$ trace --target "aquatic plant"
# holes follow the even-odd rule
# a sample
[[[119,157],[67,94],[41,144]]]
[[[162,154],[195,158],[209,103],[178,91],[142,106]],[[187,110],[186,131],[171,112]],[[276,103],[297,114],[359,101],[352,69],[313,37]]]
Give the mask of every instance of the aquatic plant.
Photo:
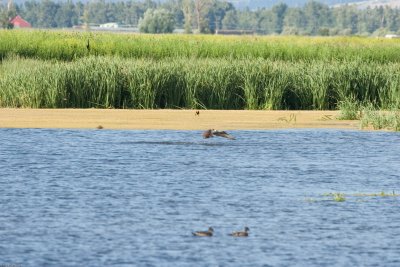
[[[395,193],[394,189],[391,193],[387,193],[383,191],[382,191],[379,193],[359,193],[353,194],[353,196],[360,197],[400,197],[400,194]]]
[[[360,119],[360,106],[359,102],[354,99],[354,97],[348,97],[350,98],[346,98],[343,100],[339,101],[337,108],[339,109],[340,113],[340,114],[337,118],[340,120],[356,120]]]
[[[337,119],[344,120],[360,120],[360,128],[364,129],[365,128],[371,127],[376,130],[385,129],[397,131],[400,131],[400,111],[397,107],[391,108],[388,110],[383,110],[376,105],[376,101],[370,102],[365,101],[364,104],[362,104],[353,98],[349,98],[351,99],[346,99],[338,103],[338,108],[341,112]],[[391,106],[397,106],[396,104]]]
[[[363,107],[362,114],[360,121],[360,127],[362,128],[371,127],[376,130],[385,129],[397,131],[400,131],[400,110],[398,108],[386,111],[379,110],[371,104],[368,104]]]
[[[342,193],[338,192],[328,193],[322,194],[323,198],[306,198],[307,203],[308,202],[314,202],[321,201],[332,200],[336,202],[342,202],[346,201],[349,197],[361,198],[362,197],[400,197],[400,194],[395,193],[394,189],[391,193],[387,193],[383,191],[382,191],[378,193]],[[328,197],[328,199],[325,198]]]
[[[333,200],[337,202],[344,202],[346,199],[344,194],[340,193],[333,193]]]

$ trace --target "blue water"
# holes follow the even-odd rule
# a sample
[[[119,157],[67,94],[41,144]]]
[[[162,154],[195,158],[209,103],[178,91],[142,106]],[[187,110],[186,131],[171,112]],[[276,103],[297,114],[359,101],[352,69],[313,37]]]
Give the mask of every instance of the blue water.
[[[320,130],[232,131],[237,140],[233,141],[221,138],[202,140],[200,131],[121,131],[99,130],[5,129],[0,129],[0,264],[18,264],[23,267],[32,266],[400,266],[400,197],[356,197],[355,193],[400,193],[400,134],[387,132]],[[192,237],[191,232],[195,230],[206,230],[211,225],[216,232],[212,238]],[[226,234],[250,227],[250,236],[246,238],[233,238]],[[346,201],[338,202],[323,194],[338,192],[346,194]]]

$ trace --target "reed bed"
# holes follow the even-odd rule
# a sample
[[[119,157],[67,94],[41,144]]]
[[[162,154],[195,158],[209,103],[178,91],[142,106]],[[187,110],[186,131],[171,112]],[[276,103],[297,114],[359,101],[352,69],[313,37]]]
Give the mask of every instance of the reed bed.
[[[179,35],[154,35],[132,34],[100,33],[68,31],[30,30],[0,30],[0,59],[6,58],[11,55],[17,55],[22,57],[46,60],[52,59],[67,61],[88,56],[118,56],[124,58],[143,58],[160,60],[166,58],[191,58],[202,59],[207,58],[230,59],[263,59],[289,61],[310,61],[315,60],[334,61],[341,61],[358,60],[366,62],[377,62],[381,63],[400,62],[400,40],[378,38],[356,37],[310,37],[278,36],[274,37],[246,36]],[[89,39],[89,49],[86,48]]]
[[[386,64],[374,63],[366,64],[362,61],[303,61],[289,62],[280,60],[250,59],[196,59],[176,58],[159,60],[149,59],[129,59],[113,56],[90,56],[69,61],[26,59],[15,56],[4,59],[0,67],[0,107],[59,108],[132,108],[147,109],[156,108],[253,109],[338,109],[338,104],[349,99],[362,103],[370,103],[382,109],[400,107],[400,63],[390,63]]]
[[[0,30],[0,107],[63,108],[138,108],[142,109],[161,108],[222,109],[264,109],[268,110],[287,109],[343,109],[343,118],[359,119],[360,113],[355,109],[369,104],[379,109],[399,109],[400,102],[400,41],[375,38],[347,37],[274,37],[240,36],[170,35],[150,35],[32,30]]]

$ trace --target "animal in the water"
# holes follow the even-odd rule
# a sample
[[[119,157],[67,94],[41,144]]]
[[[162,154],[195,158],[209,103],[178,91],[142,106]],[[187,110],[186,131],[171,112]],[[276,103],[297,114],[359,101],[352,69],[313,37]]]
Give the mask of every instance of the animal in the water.
[[[246,228],[245,226],[244,231],[236,231],[229,234],[230,236],[239,237],[246,237],[250,234],[248,233],[250,229],[247,226]]]
[[[209,227],[207,231],[199,231],[193,232],[191,233],[195,236],[205,237],[209,237],[213,236],[214,229],[211,227]]]
[[[203,138],[210,138],[216,136],[223,137],[231,140],[235,140],[236,139],[225,131],[219,131],[214,129],[210,129],[203,132]]]

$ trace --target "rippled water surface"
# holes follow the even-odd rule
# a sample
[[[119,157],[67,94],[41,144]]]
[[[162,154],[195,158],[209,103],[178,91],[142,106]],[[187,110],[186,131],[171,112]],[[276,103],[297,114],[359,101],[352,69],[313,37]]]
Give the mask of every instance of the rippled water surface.
[[[400,137],[399,133],[325,130],[241,131],[231,132],[238,139],[234,141],[218,138],[203,140],[199,131],[130,131],[23,129],[0,129],[0,264],[17,264],[24,266],[400,266],[400,196],[357,196],[358,193],[400,193]],[[207,229],[210,225],[216,230],[212,238],[193,237],[190,231]],[[226,235],[245,226],[250,227],[250,236],[246,238],[234,238]],[[345,202],[337,202],[325,193],[344,192]]]

